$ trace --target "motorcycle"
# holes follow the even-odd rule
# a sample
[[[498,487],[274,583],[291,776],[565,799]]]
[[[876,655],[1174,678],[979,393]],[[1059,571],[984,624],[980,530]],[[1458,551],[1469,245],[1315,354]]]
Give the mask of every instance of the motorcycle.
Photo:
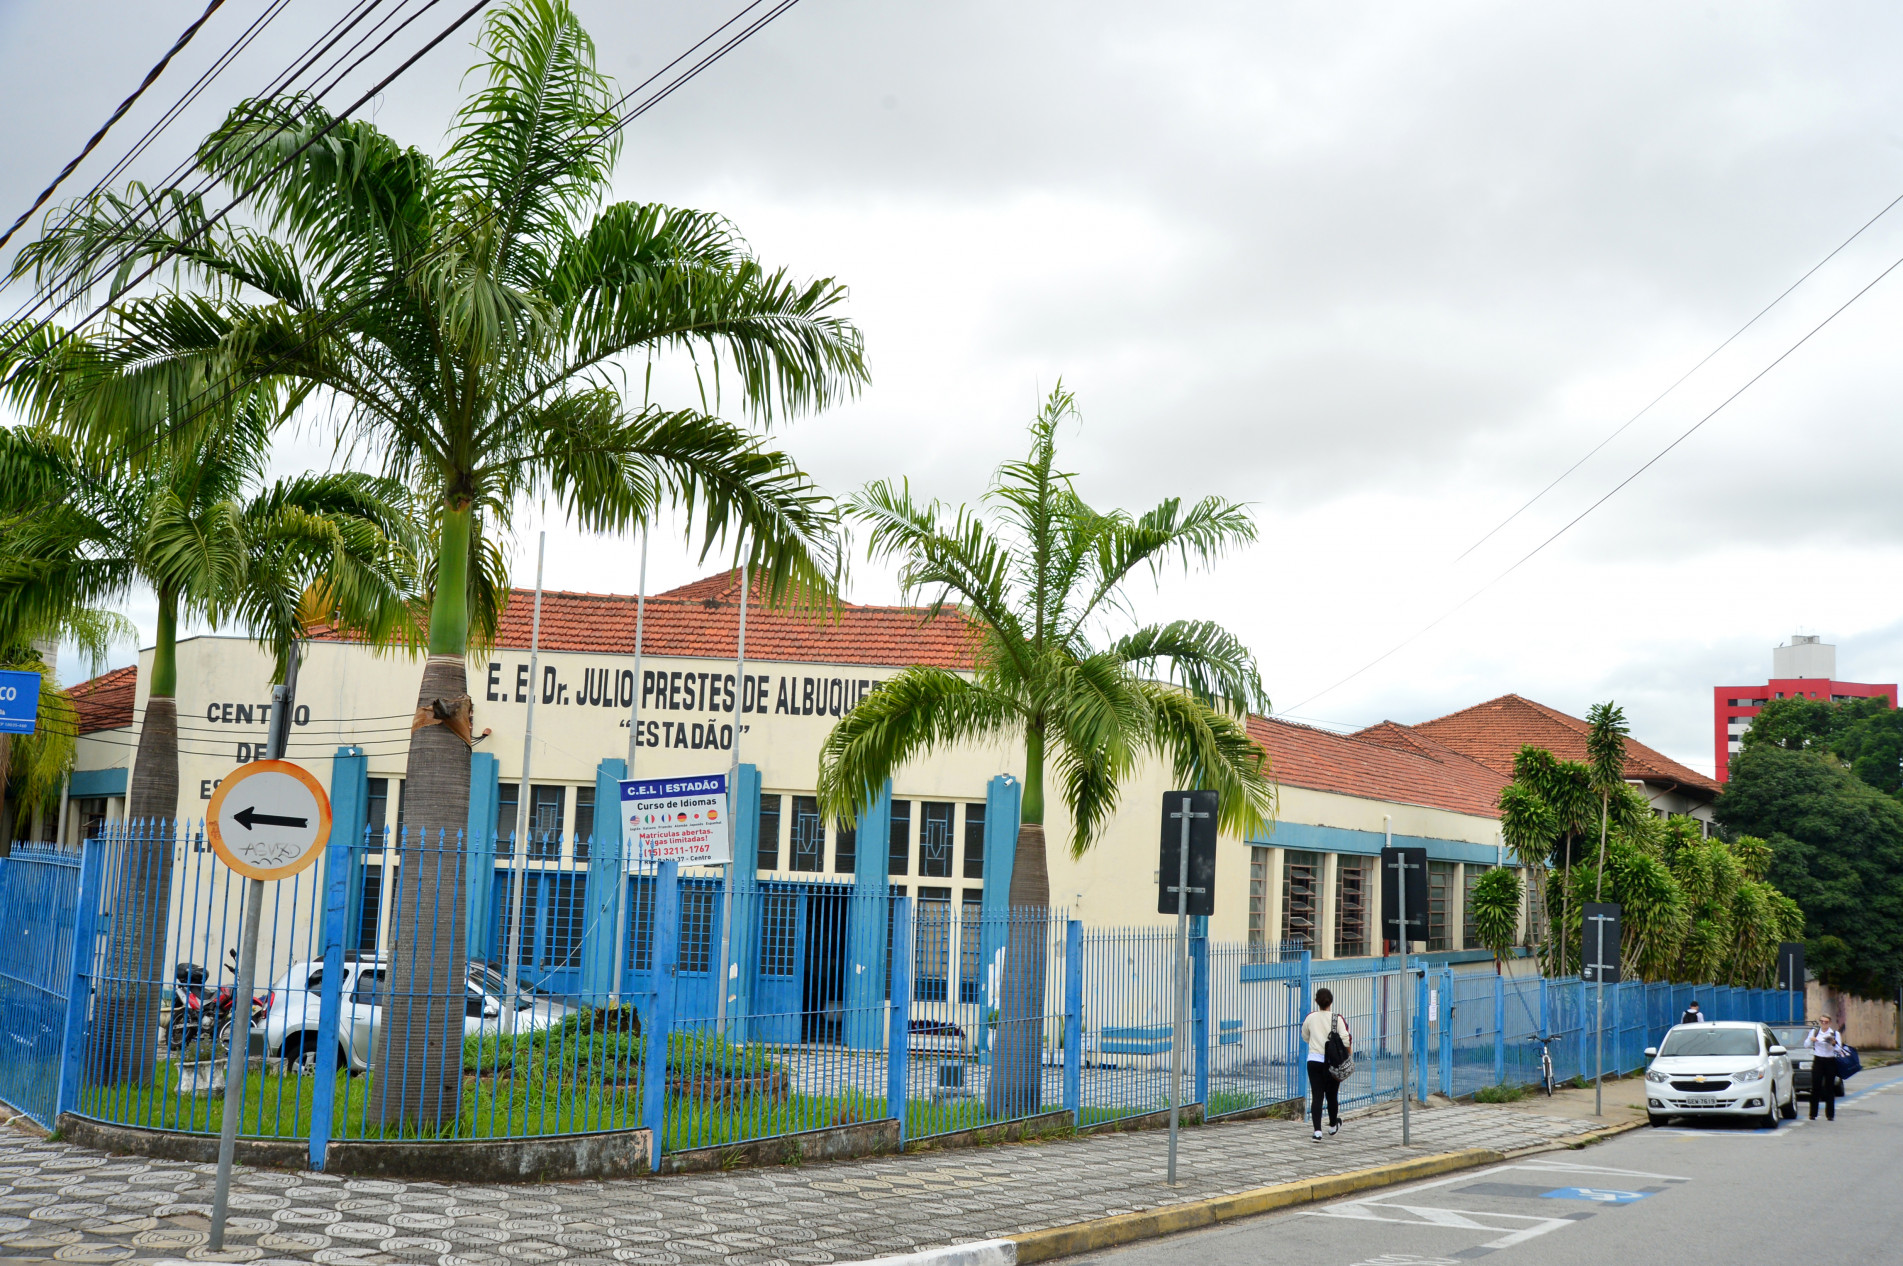
[[[168,1043],[175,1052],[195,1041],[209,1029],[214,1035],[218,1048],[228,1049],[235,998],[235,985],[219,985],[214,993],[209,988],[206,969],[194,963],[180,962],[174,972],[174,1007],[168,1027]],[[268,991],[251,999],[250,1022],[252,1027],[262,1026],[274,995]],[[235,975],[238,950],[228,950],[226,969]]]

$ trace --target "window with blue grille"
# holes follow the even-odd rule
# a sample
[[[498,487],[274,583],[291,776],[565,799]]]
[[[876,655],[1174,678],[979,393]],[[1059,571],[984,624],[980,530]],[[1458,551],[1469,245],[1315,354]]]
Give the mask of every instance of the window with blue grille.
[[[631,880],[627,969],[638,972],[649,972],[653,966],[652,944],[655,892],[654,879],[637,877]]]
[[[781,809],[781,796],[777,794],[762,795],[759,815],[756,869],[770,873],[779,869],[779,844]]]
[[[951,931],[951,889],[939,887],[921,887],[915,908],[914,927],[914,999],[921,1001],[944,1001],[947,997]]]
[[[678,972],[704,973],[712,970],[713,937],[716,889],[710,885],[697,884],[691,887],[683,885],[681,892],[680,936]]]
[[[982,939],[982,889],[967,889],[963,890],[960,923],[960,1002],[965,1003],[977,1003],[981,996],[983,965],[981,961]]]
[[[816,798],[809,796],[794,796],[793,801],[794,808],[788,869],[792,871],[818,872],[824,868],[825,829]]]
[[[948,878],[952,875],[953,857],[953,823],[955,807],[951,802],[922,802],[922,817],[920,835],[919,874],[921,878]]]
[[[964,852],[962,876],[967,879],[983,879],[984,861],[986,805],[982,803],[969,803],[965,807]]]
[[[760,956],[760,971],[763,976],[790,977],[794,974],[796,958],[796,926],[799,898],[797,893],[768,893],[762,896]]]

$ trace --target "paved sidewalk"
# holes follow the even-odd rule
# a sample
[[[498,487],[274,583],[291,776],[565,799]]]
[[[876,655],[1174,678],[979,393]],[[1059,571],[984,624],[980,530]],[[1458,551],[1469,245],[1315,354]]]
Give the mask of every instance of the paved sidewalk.
[[[1381,1164],[1415,1155],[1477,1147],[1508,1151],[1576,1138],[1604,1123],[1509,1108],[1454,1104],[1414,1112],[1412,1149],[1401,1148],[1398,1107],[1349,1114],[1339,1137],[1315,1144],[1305,1122],[1260,1121],[1186,1129],[1181,1136],[1180,1186],[1165,1186],[1166,1134],[1152,1131],[824,1164],[626,1181],[478,1187],[343,1178],[241,1168],[234,1185],[226,1254],[205,1250],[213,1167],[99,1153],[10,1131],[0,1134],[0,1258],[94,1262],[204,1260],[351,1263],[416,1262],[436,1266],[539,1266],[547,1262],[753,1265],[842,1262],[1049,1227]]]

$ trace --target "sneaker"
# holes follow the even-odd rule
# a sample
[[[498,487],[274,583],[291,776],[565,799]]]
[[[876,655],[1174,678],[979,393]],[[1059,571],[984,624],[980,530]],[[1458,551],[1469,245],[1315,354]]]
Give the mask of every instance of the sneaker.
[[[1313,1140],[1320,1141],[1323,1139],[1323,1133],[1318,1129],[1313,1132]]]
[[[1327,1132],[1329,1136],[1333,1136],[1339,1133],[1340,1125],[1338,1121],[1330,1124]]]

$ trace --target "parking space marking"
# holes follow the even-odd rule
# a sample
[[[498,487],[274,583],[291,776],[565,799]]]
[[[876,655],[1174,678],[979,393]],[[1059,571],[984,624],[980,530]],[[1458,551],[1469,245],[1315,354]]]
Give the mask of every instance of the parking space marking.
[[[1667,1183],[1688,1183],[1687,1177],[1608,1167],[1566,1163],[1555,1159],[1507,1164],[1403,1188],[1382,1199],[1352,1200],[1321,1208],[1296,1211],[1301,1215],[1492,1233],[1495,1237],[1462,1252],[1463,1258],[1512,1247],[1594,1216],[1593,1212],[1584,1210],[1562,1216],[1523,1214],[1492,1210],[1460,1209],[1408,1202],[1426,1193],[1456,1184],[1485,1187],[1484,1180],[1500,1175],[1520,1173],[1647,1179]],[[1626,1204],[1652,1194],[1605,1187],[1541,1189],[1537,1195],[1584,1200],[1596,1204]],[[1562,1192],[1594,1193],[1566,1196]]]

